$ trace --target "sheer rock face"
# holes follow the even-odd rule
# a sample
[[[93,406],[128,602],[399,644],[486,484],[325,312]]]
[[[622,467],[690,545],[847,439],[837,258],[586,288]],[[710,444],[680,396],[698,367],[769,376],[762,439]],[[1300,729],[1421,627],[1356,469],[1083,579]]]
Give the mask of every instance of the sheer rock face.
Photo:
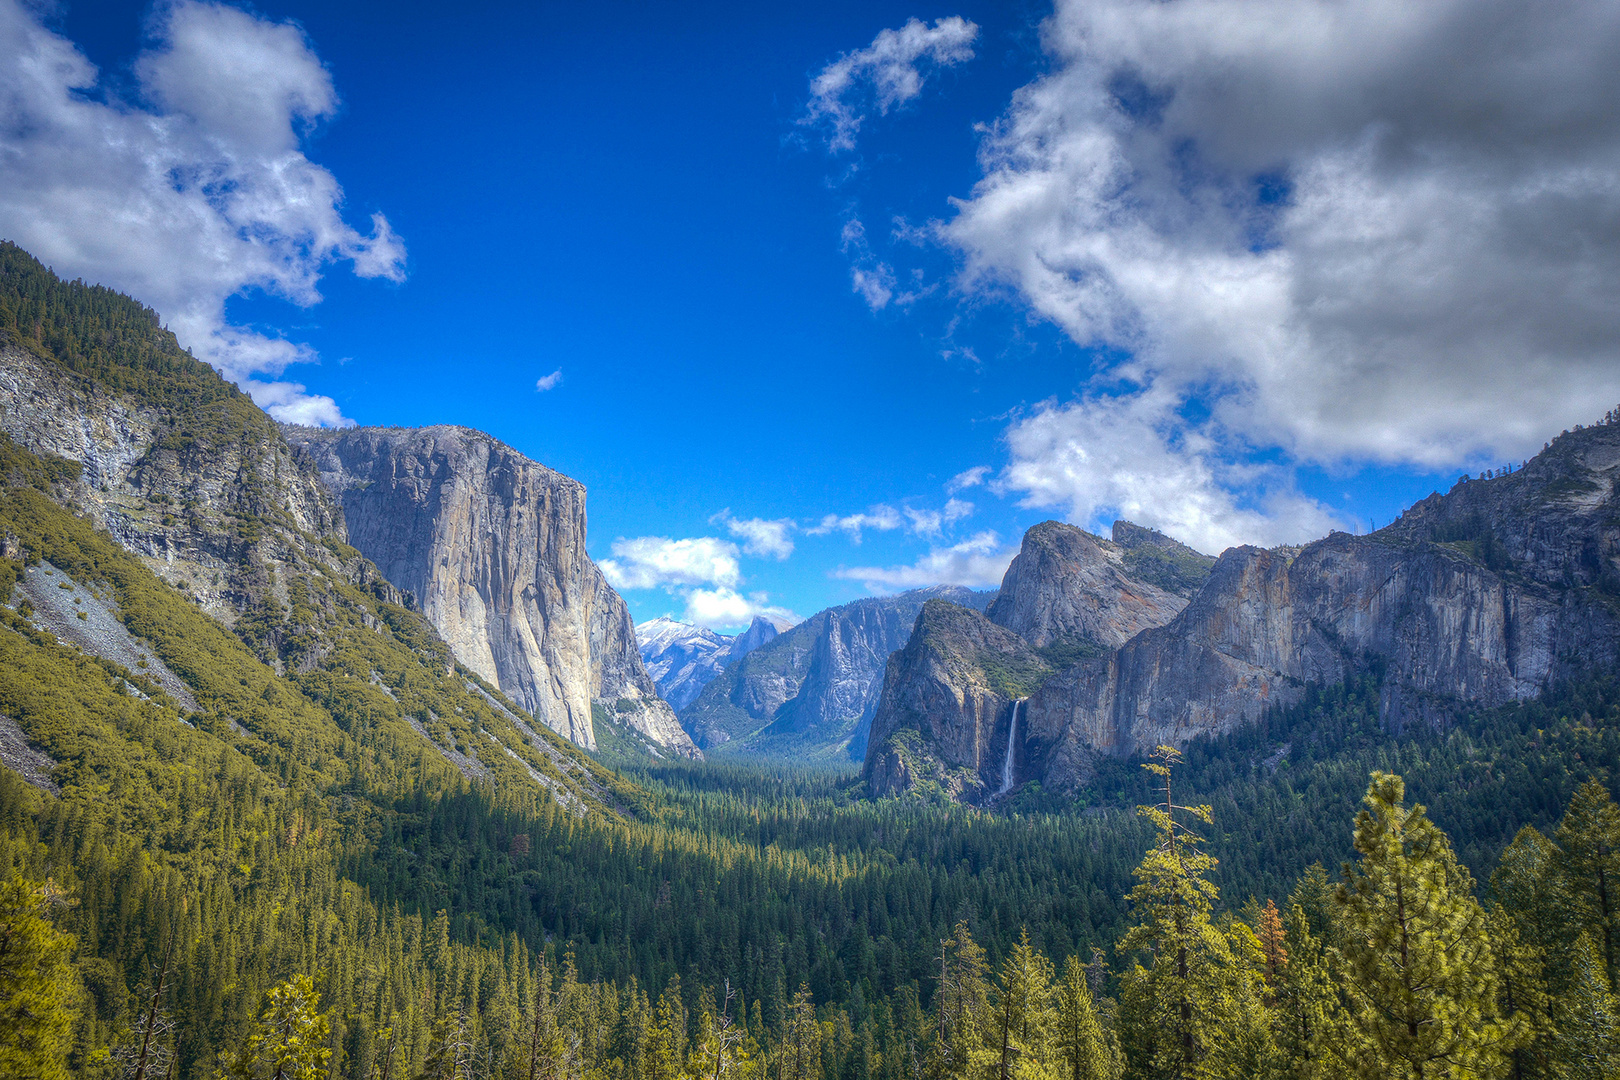
[[[700,746],[744,753],[864,758],[870,721],[876,711],[889,655],[905,644],[924,602],[937,597],[981,608],[987,595],[952,585],[860,600],[814,614],[725,668],[681,714],[682,722]]]
[[[680,754],[695,750],[641,666],[628,609],[585,552],[585,490],[579,483],[529,459],[487,435],[466,428],[445,426],[416,429],[374,428],[331,432],[285,426],[287,440],[310,454],[326,487],[341,501],[350,543],[374,563],[391,582],[411,594],[463,664],[500,688],[554,730],[579,745],[595,748],[592,701],[608,705],[653,741]]]
[[[1233,548],[1222,555],[1190,602],[1165,624],[1144,628],[1103,655],[1066,664],[1030,695],[1015,757],[1017,777],[1061,790],[1085,783],[1098,754],[1128,754],[1234,729],[1258,718],[1268,707],[1296,702],[1307,684],[1330,685],[1373,672],[1381,674],[1383,720],[1391,728],[1444,721],[1459,708],[1533,699],[1551,684],[1620,664],[1620,424],[1566,433],[1518,472],[1458,484],[1417,504],[1389,527],[1364,537],[1338,533],[1300,548]],[[1093,628],[1103,600],[1074,600],[1042,575],[1065,575],[1077,595],[1105,585],[1110,603],[1117,595],[1110,554],[1097,539],[1044,524],[1027,540],[989,614],[1038,645]],[[907,663],[910,644],[887,673],[896,699],[940,710],[910,727],[926,734],[921,754],[949,766],[981,725],[941,692],[910,688],[907,679],[969,678],[958,670]],[[893,769],[867,758],[874,791],[894,789]],[[1173,551],[1173,565],[1161,565],[1167,584],[1194,565]],[[1001,663],[1021,655],[1009,646]]]
[[[1187,599],[1135,577],[1126,563],[1126,548],[1070,525],[1048,520],[1026,531],[1020,553],[1007,569],[1000,591],[987,612],[990,619],[1037,647],[1069,642],[1089,644],[1104,649],[1117,648],[1140,631],[1169,622],[1187,603]]]
[[[863,770],[871,795],[880,796],[922,788],[935,788],[952,798],[979,802],[997,792],[1007,754],[1013,753],[1016,776],[1020,753],[1008,737],[1012,712],[1020,695],[1019,678],[1040,677],[1047,672],[1040,658],[1024,640],[974,610],[941,600],[932,600],[923,606],[907,645],[889,659]]]

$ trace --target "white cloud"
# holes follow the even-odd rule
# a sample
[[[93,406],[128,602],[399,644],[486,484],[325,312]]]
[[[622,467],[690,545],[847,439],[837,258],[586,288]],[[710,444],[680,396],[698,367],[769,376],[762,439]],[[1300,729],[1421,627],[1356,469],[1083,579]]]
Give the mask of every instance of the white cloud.
[[[537,392],[544,392],[549,391],[557,386],[562,380],[562,372],[560,368],[538,379],[536,383],[536,388]]]
[[[770,604],[766,592],[742,593],[738,545],[715,537],[671,539],[664,536],[617,539],[612,546],[613,558],[601,560],[598,564],[608,582],[618,590],[659,588],[686,601],[683,621],[717,630],[746,627],[755,615],[766,615],[795,622],[799,619],[786,609]],[[734,523],[725,510],[715,518],[741,527],[740,536],[752,532],[766,544],[782,541],[792,550],[784,532],[775,536],[770,528],[754,528],[781,524],[757,519]]]
[[[727,541],[709,537],[674,539],[651,536],[615,540],[611,548],[614,558],[600,561],[599,566],[610,584],[619,589],[636,589],[709,585],[735,589],[741,580],[737,546]]]
[[[1216,443],[1173,413],[1173,400],[1149,392],[1116,397],[1091,397],[1062,406],[1047,402],[1006,434],[1011,460],[996,485],[1025,493],[1020,505],[1036,508],[1063,507],[1071,520],[1100,531],[1120,517],[1163,531],[1198,549],[1214,553],[1243,542],[1267,545],[1307,541],[1344,525],[1327,508],[1295,491],[1285,470],[1241,463],[1222,456]]]
[[[712,590],[694,589],[686,595],[687,605],[682,621],[716,630],[741,629],[750,623],[755,616],[762,615],[794,623],[800,621],[799,617],[787,609],[769,605],[765,593],[756,593],[745,596],[732,589],[721,588]]]
[[[952,497],[948,499],[942,510],[919,510],[908,506],[904,508],[904,512],[909,521],[908,531],[919,536],[939,536],[945,527],[972,514],[975,508],[972,503]]]
[[[307,394],[297,383],[270,381],[289,365],[315,359],[308,347],[226,322],[225,303],[232,296],[257,288],[305,307],[318,302],[320,273],[332,261],[348,260],[357,276],[403,280],[405,249],[381,214],[372,214],[369,236],[350,226],[341,216],[343,194],[333,174],[309,161],[300,149],[302,133],[336,112],[338,100],[329,74],[296,25],[260,19],[234,7],[185,1],[158,7],[152,41],[133,66],[140,102],[120,100],[72,43],[45,28],[29,7],[15,0],[0,0],[0,232],[67,277],[82,277],[127,292],[156,309],[184,346],[239,384],[276,418],[345,424],[331,399]]]
[[[872,107],[881,115],[919,96],[925,81],[921,65],[928,62],[944,68],[973,58],[972,44],[979,32],[976,24],[957,16],[937,19],[932,27],[913,17],[902,28],[882,30],[868,47],[845,54],[826,67],[811,81],[807,111],[801,123],[823,129],[829,150],[853,150],[857,133]]]
[[[794,552],[794,543],[790,535],[796,526],[792,519],[735,519],[727,508],[710,518],[711,524],[724,524],[730,534],[743,541],[743,550],[747,554],[784,560]]]
[[[891,531],[901,528],[905,523],[899,511],[882,503],[869,508],[869,512],[843,516],[832,514],[825,515],[818,525],[806,528],[805,532],[810,535],[825,535],[836,530],[845,532],[853,543],[860,544],[864,530]]]
[[[942,584],[979,588],[999,585],[1009,564],[1018,551],[1017,546],[1003,547],[996,532],[985,531],[951,547],[931,550],[911,565],[884,567],[842,567],[833,572],[835,577],[859,581],[871,592],[884,593]]]
[[[985,465],[973,467],[955,475],[945,484],[945,490],[948,495],[953,495],[969,488],[980,486],[985,483],[986,476],[992,471],[991,466]]]
[[[937,233],[963,257],[962,287],[971,292],[1009,287],[1078,342],[1128,358],[1103,370],[1075,403],[1046,406],[1008,430],[1015,461],[1002,481],[1037,504],[1069,503],[1080,516],[1113,502],[1181,499],[1158,507],[1166,528],[1192,522],[1210,546],[1219,537],[1260,539],[1322,526],[1315,509],[1273,485],[1275,504],[1248,496],[1244,461],[1410,463],[1439,470],[1529,454],[1552,432],[1597,417],[1620,393],[1620,61],[1620,5],[1591,0],[1548,6],[1513,0],[1177,0],[1060,0],[1044,31],[1051,72],[1022,89],[982,146],[985,177]],[[1125,448],[1105,442],[1124,434],[1145,441]]]

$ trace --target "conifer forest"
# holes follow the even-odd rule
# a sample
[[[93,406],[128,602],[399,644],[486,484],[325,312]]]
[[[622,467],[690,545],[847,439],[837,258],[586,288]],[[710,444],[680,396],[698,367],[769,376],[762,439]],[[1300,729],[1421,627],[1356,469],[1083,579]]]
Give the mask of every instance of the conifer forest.
[[[993,806],[964,805],[925,791],[874,800],[852,768],[580,751],[458,662],[418,609],[346,544],[297,523],[271,489],[285,452],[269,418],[177,346],[153,313],[112,291],[60,280],[9,244],[0,255],[0,344],[92,403],[118,398],[159,428],[146,488],[126,509],[158,529],[216,535],[239,615],[227,623],[203,610],[208,580],[174,581],[92,521],[74,501],[106,489],[76,461],[0,437],[0,746],[0,1076],[60,1080],[1159,1080],[1278,1078],[1615,1078],[1620,1067],[1620,678],[1600,668],[1508,705],[1466,707],[1395,730],[1381,718],[1382,672],[1306,688],[1251,723],[1148,753],[1100,757],[1084,786],[1060,793],[1030,782]],[[167,494],[151,476],[231,460],[235,503],[220,509]],[[95,610],[111,612],[121,653],[73,637]],[[46,595],[69,613],[53,631],[40,612]]]

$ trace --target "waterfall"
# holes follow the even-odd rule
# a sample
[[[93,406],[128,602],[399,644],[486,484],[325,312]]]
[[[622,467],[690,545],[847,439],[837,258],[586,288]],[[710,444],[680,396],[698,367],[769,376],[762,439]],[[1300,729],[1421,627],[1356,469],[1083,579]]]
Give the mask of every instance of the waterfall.
[[[1002,773],[1002,782],[997,795],[1003,795],[1011,791],[1013,783],[1014,753],[1017,736],[1019,714],[1028,698],[1015,700],[1009,727],[1009,735]]]

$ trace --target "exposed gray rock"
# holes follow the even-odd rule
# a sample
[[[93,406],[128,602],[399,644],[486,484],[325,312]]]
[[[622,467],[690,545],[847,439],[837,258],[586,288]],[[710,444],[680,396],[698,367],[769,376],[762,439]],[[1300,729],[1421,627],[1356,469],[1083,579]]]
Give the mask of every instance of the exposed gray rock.
[[[118,664],[152,681],[186,712],[199,712],[199,706],[191,690],[148,645],[131,635],[117,616],[117,607],[109,589],[92,589],[76,582],[46,561],[27,568],[14,590],[13,603],[26,598],[33,610],[30,621],[65,644],[78,646],[84,652]]]
[[[28,783],[53,795],[60,794],[60,787],[52,780],[52,773],[57,765],[55,761],[30,743],[27,737],[15,720],[0,713],[0,763],[18,774]]]
[[[1143,630],[1169,622],[1187,603],[1184,597],[1159,588],[1135,576],[1126,563],[1127,548],[1056,520],[1032,526],[1025,534],[1020,552],[1007,569],[1000,591],[986,613],[993,622],[1015,632],[1033,647],[1064,646],[1101,652],[1116,648]]]
[[[864,759],[869,727],[881,693],[884,668],[890,653],[904,645],[925,601],[943,598],[981,609],[991,596],[954,586],[942,586],[865,599],[814,614],[725,669],[681,714],[682,721],[700,747],[744,754]]]
[[[591,703],[602,702],[655,742],[677,753],[697,753],[667,704],[660,699],[638,656],[629,610],[586,553],[585,489],[577,482],[525,457],[486,434],[458,426],[418,428],[365,428],[336,432],[286,426],[287,439],[310,455],[325,486],[341,501],[349,542],[376,565],[387,579],[413,596],[462,663],[522,705],[553,730],[581,746],[595,748]]]
[[[727,665],[754,651],[793,625],[790,621],[760,615],[755,617],[745,631],[733,637],[724,636],[706,628],[679,622],[667,617],[656,618],[635,627],[640,655],[661,696],[678,712],[698,697],[704,687],[722,672]]]
[[[1011,754],[1013,780],[1020,777],[1022,747],[1010,737],[1013,708],[1050,672],[1045,662],[1023,639],[971,609],[938,599],[924,604],[907,645],[889,660],[863,769],[870,794],[880,796],[915,790],[933,791],[958,800],[983,802],[999,791],[1004,767]]]
[[[1332,685],[1370,672],[1381,675],[1383,720],[1392,730],[1415,724],[1443,724],[1460,708],[1532,699],[1551,685],[1620,663],[1620,425],[1568,433],[1516,473],[1460,482],[1450,493],[1424,499],[1388,528],[1363,537],[1339,533],[1300,548],[1235,548],[1224,553],[1196,598],[1169,624],[1145,630],[1105,657],[1083,660],[1048,679],[1029,700],[1021,773],[1060,790],[1085,782],[1097,754],[1127,754],[1232,730],[1301,697],[1306,684]]]

